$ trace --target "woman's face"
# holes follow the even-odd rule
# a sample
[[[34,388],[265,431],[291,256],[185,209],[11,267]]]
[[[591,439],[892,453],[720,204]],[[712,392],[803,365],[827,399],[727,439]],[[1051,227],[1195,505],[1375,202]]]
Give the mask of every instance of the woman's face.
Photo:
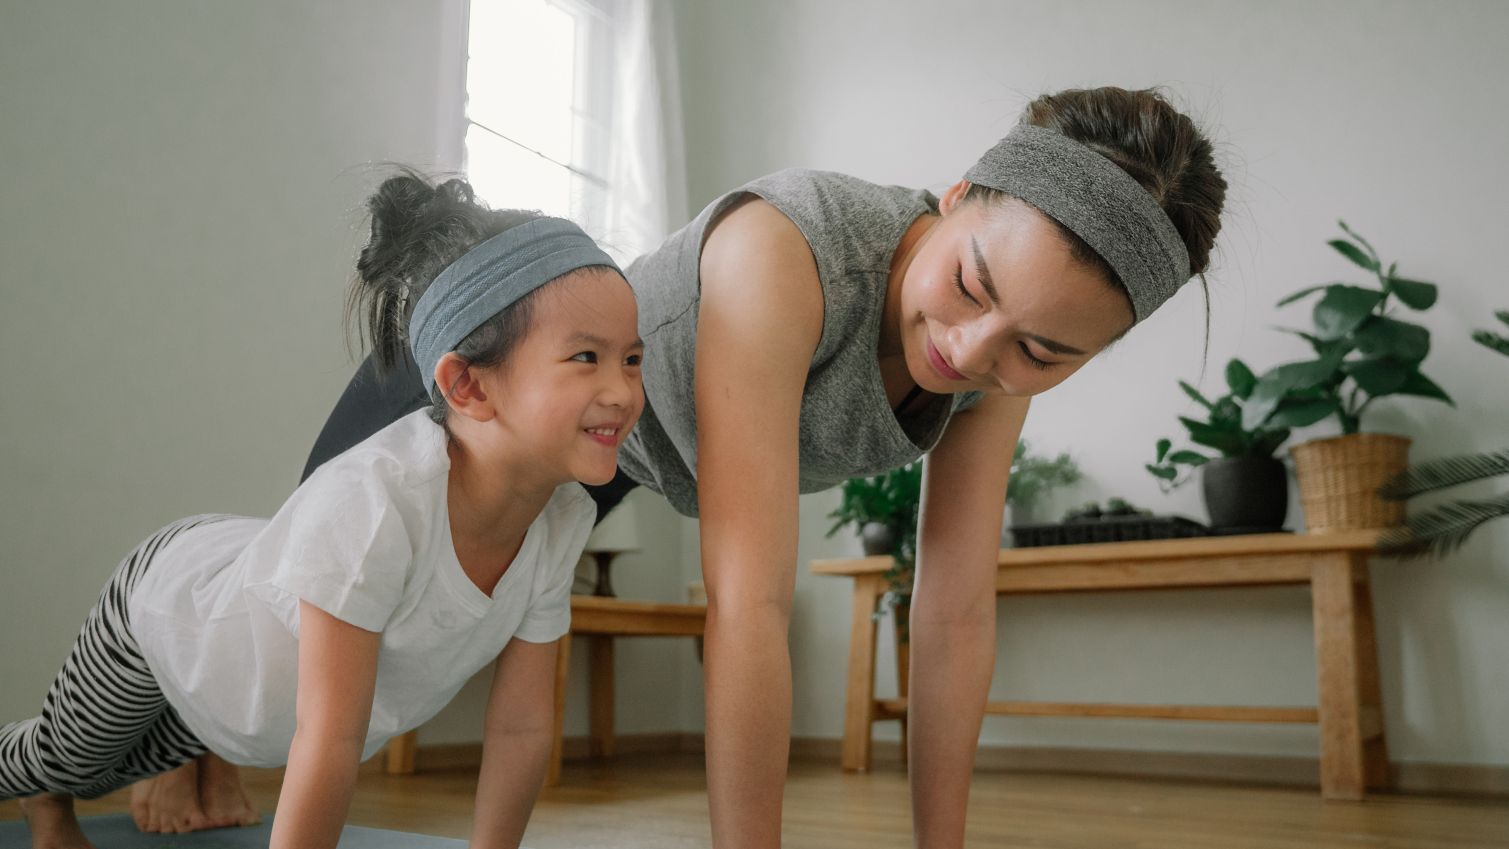
[[[1031,397],[1057,385],[1130,328],[1134,318],[1127,296],[1073,256],[1056,223],[1026,203],[1009,198],[999,202],[962,202],[969,183],[958,183],[945,194],[940,205],[943,216],[928,232],[904,274],[900,296],[902,349],[911,378],[926,391],[943,394],[975,390]]]

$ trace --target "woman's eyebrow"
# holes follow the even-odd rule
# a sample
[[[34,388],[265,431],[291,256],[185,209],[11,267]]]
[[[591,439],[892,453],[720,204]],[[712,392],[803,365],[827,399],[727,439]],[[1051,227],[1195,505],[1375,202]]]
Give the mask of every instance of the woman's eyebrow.
[[[1000,298],[986,263],[983,253],[974,236],[972,234],[971,239],[972,250],[975,261],[976,274],[991,302],[997,306],[1000,306]]]
[[[1086,352],[1068,345],[1043,337],[1029,333],[1023,333],[1026,337],[1036,342],[1049,351],[1056,354],[1074,356],[1083,356]]]

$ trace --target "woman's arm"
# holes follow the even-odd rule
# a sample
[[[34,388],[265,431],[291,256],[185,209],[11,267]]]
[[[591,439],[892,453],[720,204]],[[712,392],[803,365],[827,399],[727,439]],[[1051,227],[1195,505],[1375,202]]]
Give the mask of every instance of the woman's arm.
[[[496,847],[518,848],[545,777],[553,742],[554,700],[554,679],[560,642],[537,644],[515,638],[504,647],[495,670],[485,716],[483,756],[479,774],[471,842],[472,849],[492,849]]]
[[[973,409],[959,414],[926,460],[920,518],[918,562],[910,616],[911,677],[909,691],[910,773],[915,836],[919,849],[958,849],[963,846],[967,804],[975,752],[994,665],[997,557],[1006,486],[1014,449],[1027,411],[1028,399],[989,395]]]
[[[798,428],[803,387],[822,329],[823,303],[816,265],[806,241],[792,222],[764,201],[755,200],[734,208],[717,223],[703,248],[695,371],[701,559],[708,597],[705,649],[708,784],[714,848],[779,847],[783,787],[787,769],[791,715],[791,671],[787,637],[795,576],[798,518]]]
[[[275,816],[270,849],[335,848],[347,814],[369,723],[375,685],[380,635],[335,618],[315,605],[299,601],[298,680],[296,702],[297,724]]]

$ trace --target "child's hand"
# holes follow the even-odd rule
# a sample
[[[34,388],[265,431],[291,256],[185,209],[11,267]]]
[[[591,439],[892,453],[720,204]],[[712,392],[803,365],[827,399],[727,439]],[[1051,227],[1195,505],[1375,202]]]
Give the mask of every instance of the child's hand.
[[[547,770],[554,740],[555,706],[555,679],[558,652],[569,650],[569,636],[553,643],[531,643],[514,637],[499,655],[486,712],[483,759],[480,771],[471,843],[472,849],[515,849],[520,843]]]
[[[345,822],[370,718],[375,685],[380,635],[339,620],[314,605],[301,600],[298,655],[297,726],[275,816],[270,849],[305,849],[309,847],[335,847]]]

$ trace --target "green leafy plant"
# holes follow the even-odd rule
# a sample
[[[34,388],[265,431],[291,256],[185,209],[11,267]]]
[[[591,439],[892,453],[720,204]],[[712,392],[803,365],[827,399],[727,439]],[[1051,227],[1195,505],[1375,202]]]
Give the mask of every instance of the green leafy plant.
[[[1509,515],[1509,492],[1485,499],[1462,499],[1442,505],[1421,515],[1411,517],[1403,527],[1386,532],[1380,541],[1382,550],[1388,553],[1406,556],[1443,556],[1460,547],[1475,530],[1488,521]],[[1408,469],[1386,484],[1379,492],[1386,498],[1402,500],[1426,493],[1471,482],[1509,474],[1509,449],[1499,451],[1438,459]],[[1481,330],[1472,333],[1473,341],[1509,357],[1509,339],[1491,331]],[[1495,315],[1504,325],[1509,325],[1509,311],[1498,311]]]
[[[1179,417],[1179,421],[1186,429],[1191,442],[1217,452],[1217,456],[1231,457],[1250,456],[1271,456],[1289,437],[1291,428],[1274,424],[1267,418],[1248,425],[1245,420],[1245,407],[1255,390],[1258,380],[1250,368],[1239,359],[1233,358],[1224,369],[1229,392],[1213,400],[1207,398],[1188,382],[1179,381],[1180,388],[1205,411],[1205,418]],[[1173,441],[1162,437],[1155,445],[1155,461],[1144,466],[1158,480],[1162,489],[1167,492],[1187,482],[1195,469],[1209,462],[1211,457],[1195,449],[1172,450]]]
[[[848,525],[858,529],[871,522],[885,524],[893,534],[892,565],[887,572],[888,590],[882,601],[882,606],[906,603],[910,597],[915,567],[916,536],[921,493],[922,462],[919,460],[880,475],[850,479],[842,484],[840,506],[828,516],[836,521],[828,532],[829,538]]]
[[[1339,221],[1346,238],[1331,239],[1328,244],[1354,264],[1374,275],[1377,284],[1361,286],[1340,282],[1304,288],[1280,300],[1280,307],[1320,294],[1313,308],[1311,330],[1283,329],[1308,341],[1316,359],[1280,365],[1260,376],[1242,410],[1243,427],[1303,427],[1335,415],[1344,434],[1358,433],[1365,410],[1378,398],[1394,395],[1418,396],[1453,403],[1448,394],[1419,370],[1430,348],[1429,330],[1398,318],[1392,308],[1396,303],[1416,312],[1426,310],[1436,302],[1438,291],[1434,284],[1398,276],[1396,263],[1386,264],[1366,240]]]
[[[1055,457],[1031,454],[1028,440],[1019,440],[1015,449],[1007,493],[1007,503],[1028,511],[1037,505],[1041,497],[1051,490],[1079,482],[1082,478],[1082,474],[1076,463],[1067,452],[1061,452]]]

